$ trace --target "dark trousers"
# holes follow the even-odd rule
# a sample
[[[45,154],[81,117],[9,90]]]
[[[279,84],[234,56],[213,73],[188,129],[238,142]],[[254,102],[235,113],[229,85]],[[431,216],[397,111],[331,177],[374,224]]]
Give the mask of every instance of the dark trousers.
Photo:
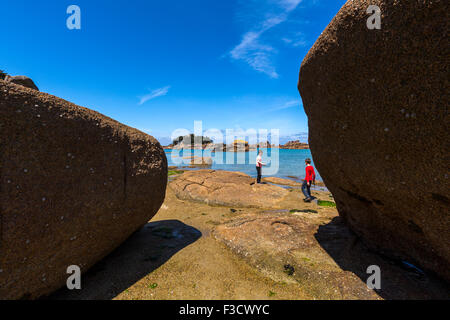
[[[306,180],[304,181],[303,182],[302,187],[302,191],[306,198],[311,198],[311,194],[310,187],[307,182]]]
[[[261,171],[262,171],[261,169],[263,168],[259,167],[256,167],[257,173],[257,183],[261,183],[261,178],[262,174]]]

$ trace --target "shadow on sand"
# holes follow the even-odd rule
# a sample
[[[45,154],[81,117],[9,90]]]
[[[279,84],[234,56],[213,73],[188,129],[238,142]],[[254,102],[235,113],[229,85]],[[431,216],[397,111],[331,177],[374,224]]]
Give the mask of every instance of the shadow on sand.
[[[332,221],[325,225],[319,227],[315,237],[319,243],[342,269],[353,273],[357,276],[365,283],[371,274],[366,273],[367,267],[371,265],[376,265],[380,267],[381,273],[381,289],[376,291],[379,296],[385,299],[393,300],[414,299],[450,299],[450,286],[434,275],[426,273],[407,264],[384,257],[368,249],[358,237],[346,226],[341,217],[335,217]]]
[[[44,299],[59,300],[112,299],[145,276],[161,266],[180,250],[196,241],[202,235],[200,231],[177,220],[164,220],[149,223],[135,233],[114,251],[95,265],[87,272],[82,276],[82,289],[71,291],[64,287]]]

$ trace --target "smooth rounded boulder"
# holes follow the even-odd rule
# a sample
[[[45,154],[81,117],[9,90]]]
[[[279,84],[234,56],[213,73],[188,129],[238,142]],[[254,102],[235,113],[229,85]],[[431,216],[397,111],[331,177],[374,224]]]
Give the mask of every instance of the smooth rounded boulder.
[[[167,183],[167,160],[161,145],[152,137],[91,110],[73,104],[57,97],[0,80],[0,201],[1,205],[0,278],[0,299],[35,299],[66,285],[68,266],[78,266],[83,272],[108,254],[155,215],[163,202]]]
[[[309,121],[309,142],[314,161],[326,185],[334,195],[339,212],[349,226],[370,246],[394,258],[404,260],[421,268],[435,272],[450,281],[450,229],[449,136],[448,55],[448,6],[446,1],[424,1],[353,0],[346,3],[319,38],[302,62],[299,79],[299,89]],[[376,10],[367,10],[374,5],[380,8],[381,29],[368,29]]]

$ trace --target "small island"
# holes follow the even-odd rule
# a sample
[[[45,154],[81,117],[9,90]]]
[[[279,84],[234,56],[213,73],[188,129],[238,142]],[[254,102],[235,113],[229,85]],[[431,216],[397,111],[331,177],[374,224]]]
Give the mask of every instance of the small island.
[[[296,141],[290,141],[283,145],[280,145],[279,148],[282,149],[309,149],[309,145],[306,143],[302,143],[298,140],[294,140]]]
[[[211,138],[202,136],[197,136],[193,134],[184,136],[180,136],[173,140],[172,144],[162,147],[165,149],[181,149],[185,148],[195,150],[211,150],[211,152],[220,151],[227,152],[244,152],[255,151],[259,148],[270,148],[272,147],[269,141],[264,142],[255,144],[249,144],[249,142],[244,140],[234,140],[233,143],[228,145],[224,143],[215,143]]]

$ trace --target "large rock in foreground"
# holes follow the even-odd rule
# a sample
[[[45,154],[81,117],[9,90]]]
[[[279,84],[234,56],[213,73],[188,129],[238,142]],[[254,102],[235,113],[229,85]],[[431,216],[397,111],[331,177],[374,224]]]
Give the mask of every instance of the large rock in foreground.
[[[255,179],[243,173],[235,172],[208,170],[199,170],[195,171],[187,171],[172,181],[170,185],[179,199],[199,201],[212,205],[234,206],[241,207],[276,207],[279,202],[289,193],[286,189],[276,186],[268,184],[255,184]]]
[[[396,264],[369,250],[343,222],[341,217],[337,217],[334,209],[328,208],[318,210],[299,210],[292,214],[285,210],[270,210],[234,216],[232,220],[214,227],[213,236],[227,246],[238,256],[273,280],[286,283],[298,283],[304,292],[314,299],[357,299],[361,300],[376,299],[450,299],[449,286],[436,277],[418,272],[414,269],[407,268],[402,264]],[[366,272],[369,265],[378,265],[382,273],[381,290],[370,290],[366,282],[370,275]]]
[[[355,0],[348,1],[319,38],[304,60],[300,71],[299,88],[309,121],[309,141],[314,160],[327,186],[335,197],[340,214],[357,234],[361,235],[366,243],[390,255],[416,263],[450,280],[450,188],[448,172],[449,156],[449,130],[448,59],[449,53],[448,34],[448,6],[446,1],[413,1]],[[366,11],[370,4],[379,6],[382,13],[381,30],[369,30],[365,24],[369,16]]]
[[[68,276],[66,272],[68,265],[78,265],[84,271],[108,254],[155,214],[164,200],[167,181],[167,162],[163,149],[153,137],[119,123],[96,112],[75,105],[59,98],[0,80],[0,175],[1,231],[0,254],[0,299],[34,298],[47,294],[64,285]]]

